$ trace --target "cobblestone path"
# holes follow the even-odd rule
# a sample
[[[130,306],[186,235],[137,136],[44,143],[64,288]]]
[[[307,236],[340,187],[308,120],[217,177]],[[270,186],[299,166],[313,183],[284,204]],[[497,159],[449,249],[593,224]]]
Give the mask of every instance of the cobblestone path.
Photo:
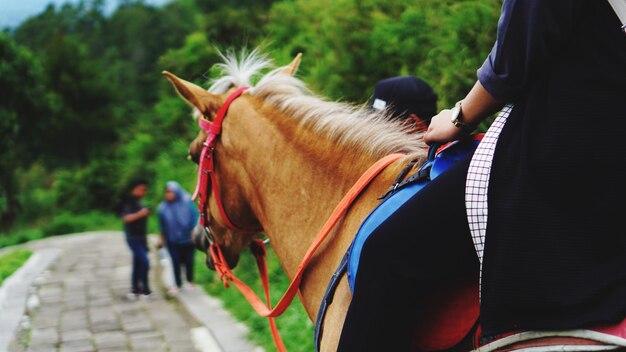
[[[23,352],[29,351],[62,352],[95,351],[172,351],[195,351],[190,332],[198,324],[174,301],[166,300],[157,279],[156,258],[151,256],[150,283],[154,292],[153,299],[131,301],[126,298],[130,284],[131,256],[123,237],[119,232],[104,232],[85,235],[72,236],[33,243],[30,247],[54,246],[62,249],[58,258],[51,267],[35,280],[35,284],[30,290],[26,314],[22,320],[17,336],[10,346],[10,351]]]

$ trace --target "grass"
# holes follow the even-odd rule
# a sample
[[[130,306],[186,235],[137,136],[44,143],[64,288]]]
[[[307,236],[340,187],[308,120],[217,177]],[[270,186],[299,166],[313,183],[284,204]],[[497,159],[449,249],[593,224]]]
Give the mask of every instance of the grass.
[[[224,287],[218,275],[205,267],[204,258],[196,261],[196,280],[208,293],[222,301],[226,309],[235,317],[250,328],[249,339],[268,351],[276,351],[267,319],[259,316],[237,289],[231,285],[228,289]],[[314,351],[313,336],[314,327],[297,296],[282,316],[276,319],[277,325],[282,338],[288,351],[293,352],[305,352]],[[268,247],[267,262],[272,300],[273,305],[277,302],[288,287],[289,281],[273,251]],[[255,290],[264,301],[263,292],[254,257],[249,253],[243,253],[239,263],[234,272],[238,277]]]
[[[4,281],[4,280],[10,276],[26,262],[31,255],[32,251],[28,249],[24,248],[18,248],[20,249],[13,250],[0,256],[0,286]]]
[[[16,245],[46,237],[65,234],[107,229],[114,230],[122,230],[121,220],[116,216],[111,214],[95,211],[86,213],[80,214],[76,214],[65,212],[57,215],[50,219],[42,225],[38,224],[29,226],[28,225],[15,228],[7,232],[0,233],[0,248]]]

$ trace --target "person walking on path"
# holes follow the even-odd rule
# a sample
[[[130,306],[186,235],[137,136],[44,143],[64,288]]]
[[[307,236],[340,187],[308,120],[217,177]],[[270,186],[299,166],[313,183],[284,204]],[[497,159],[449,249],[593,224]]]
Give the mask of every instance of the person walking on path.
[[[494,47],[477,73],[478,79],[463,100],[434,116],[424,137],[426,143],[433,145],[463,138],[488,116],[502,109],[473,154],[448,169],[411,198],[368,238],[361,253],[354,293],[345,321],[338,351],[407,351],[410,347],[411,326],[418,321],[427,321],[426,294],[461,278],[470,277],[480,286],[480,335],[474,348],[498,339],[513,331],[586,329],[602,324],[614,327],[626,318],[626,239],[622,220],[626,190],[626,170],[615,166],[626,154],[622,127],[626,112],[626,41],[619,19],[606,1],[588,0],[504,0]],[[586,178],[589,170],[603,170],[593,179]]]
[[[159,226],[161,234],[161,241],[160,246],[166,245],[172,261],[174,277],[176,286],[169,289],[170,294],[176,294],[182,287],[181,269],[184,265],[188,287],[193,287],[194,265],[194,259],[195,249],[192,242],[192,232],[198,221],[198,212],[189,194],[175,181],[167,182],[163,201],[159,204],[157,212],[159,221]]]
[[[147,219],[151,212],[150,208],[145,206],[141,203],[141,199],[146,196],[148,184],[146,180],[140,179],[136,179],[131,182],[128,188],[128,193],[123,196],[118,206],[118,213],[123,218],[125,237],[132,254],[131,292],[127,296],[127,298],[133,300],[138,297],[149,298],[152,293],[150,288],[148,276],[150,265],[148,256],[147,235]]]

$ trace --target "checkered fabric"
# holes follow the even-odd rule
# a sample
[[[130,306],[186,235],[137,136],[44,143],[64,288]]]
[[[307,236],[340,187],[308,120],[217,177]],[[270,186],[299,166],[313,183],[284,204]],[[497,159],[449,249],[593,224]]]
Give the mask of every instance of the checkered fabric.
[[[482,269],[483,255],[487,224],[488,214],[488,189],[491,165],[498,138],[513,107],[512,103],[504,107],[498,115],[486,133],[475,151],[469,166],[466,181],[465,195],[466,211],[471,234],[480,263],[480,279],[482,282]]]

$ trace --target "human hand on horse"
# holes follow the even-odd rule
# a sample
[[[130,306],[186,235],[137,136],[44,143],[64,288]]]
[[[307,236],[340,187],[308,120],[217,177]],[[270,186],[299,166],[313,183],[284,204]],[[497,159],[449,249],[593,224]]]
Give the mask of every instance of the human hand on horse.
[[[472,89],[463,100],[457,103],[453,109],[445,109],[432,118],[430,125],[423,137],[424,142],[428,144],[439,143],[444,143],[460,139],[470,134],[477,126],[484,119],[502,108],[503,103],[492,97],[478,80]]]
[[[464,129],[455,127],[451,120],[454,113],[453,109],[445,109],[433,117],[429,126],[423,138],[426,143],[430,145],[434,143],[445,143],[451,141],[461,139],[469,133]]]

